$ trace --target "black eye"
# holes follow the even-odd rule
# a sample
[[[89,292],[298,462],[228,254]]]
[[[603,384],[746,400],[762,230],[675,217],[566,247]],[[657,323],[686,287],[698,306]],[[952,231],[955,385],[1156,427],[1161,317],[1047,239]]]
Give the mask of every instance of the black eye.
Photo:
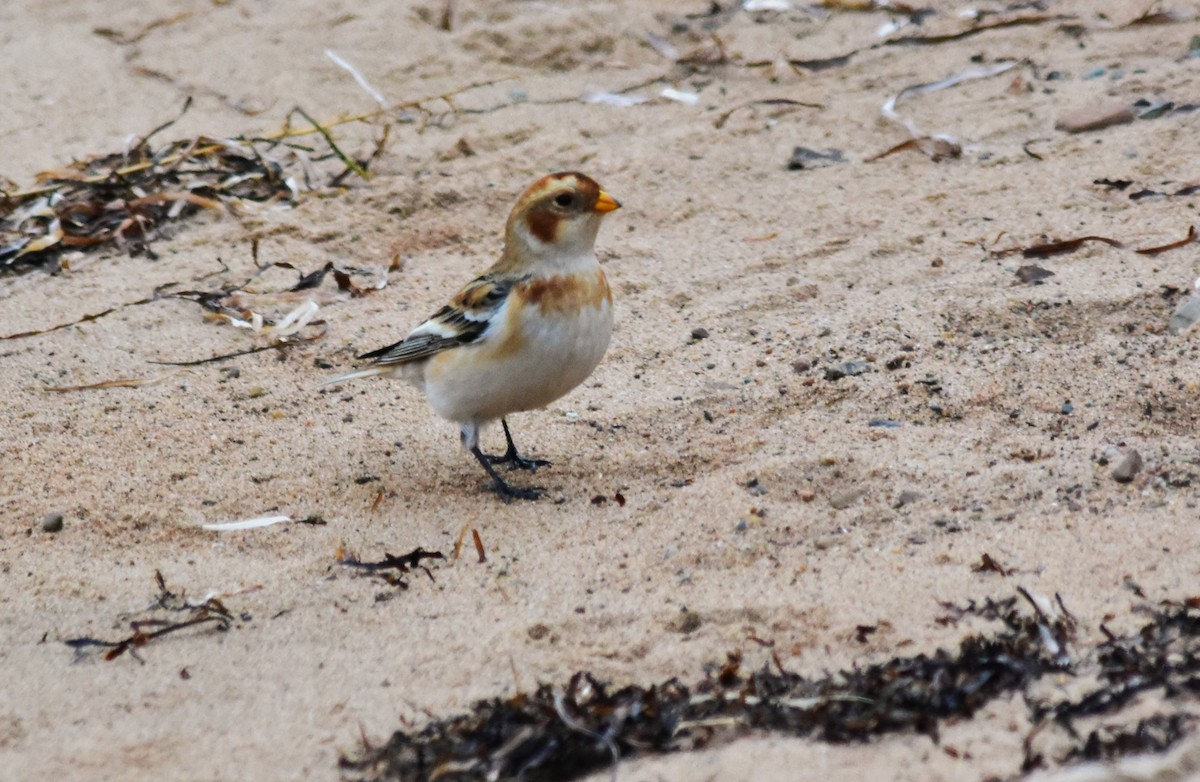
[[[568,208],[572,206],[574,202],[572,195],[568,193],[561,193],[554,198],[554,203],[563,208]]]

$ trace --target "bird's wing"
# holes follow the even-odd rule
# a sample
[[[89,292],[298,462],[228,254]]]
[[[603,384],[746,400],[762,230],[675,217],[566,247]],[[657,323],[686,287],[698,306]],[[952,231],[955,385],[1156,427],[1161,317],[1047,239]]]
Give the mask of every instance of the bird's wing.
[[[442,351],[474,342],[482,337],[504,305],[514,285],[519,280],[501,278],[491,275],[483,275],[467,285],[445,306],[399,342],[359,356],[359,360],[365,360],[376,366],[397,365],[425,359]]]

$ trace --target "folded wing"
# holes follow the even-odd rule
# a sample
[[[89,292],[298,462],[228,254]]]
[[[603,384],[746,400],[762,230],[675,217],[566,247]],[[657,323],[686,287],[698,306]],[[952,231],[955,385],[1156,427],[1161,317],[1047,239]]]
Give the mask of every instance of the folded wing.
[[[490,275],[484,275],[471,282],[458,293],[452,301],[415,329],[401,341],[357,357],[375,366],[393,366],[421,360],[448,349],[472,343],[483,337],[496,315],[503,307],[516,280],[497,279]]]

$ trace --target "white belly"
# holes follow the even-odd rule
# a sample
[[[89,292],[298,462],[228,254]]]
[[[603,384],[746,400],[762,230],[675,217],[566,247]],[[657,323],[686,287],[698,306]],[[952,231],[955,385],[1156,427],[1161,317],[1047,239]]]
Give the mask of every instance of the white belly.
[[[448,352],[444,361],[424,372],[425,392],[434,410],[443,417],[456,422],[480,424],[514,413],[543,407],[560,398],[585,380],[600,362],[610,341],[613,318],[611,303],[603,299],[598,307],[587,307],[569,317],[553,312],[546,314],[531,312],[523,319],[521,348],[505,355],[497,355],[496,347],[486,340]]]

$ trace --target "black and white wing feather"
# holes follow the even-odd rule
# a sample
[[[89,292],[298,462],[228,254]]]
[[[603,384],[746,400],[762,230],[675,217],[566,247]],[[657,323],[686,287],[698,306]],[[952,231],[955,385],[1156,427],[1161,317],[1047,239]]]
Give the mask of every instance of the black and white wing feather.
[[[492,275],[483,275],[467,285],[444,307],[398,342],[358,356],[359,360],[370,362],[368,368],[333,378],[322,385],[355,378],[383,374],[390,368],[423,360],[443,351],[469,344],[483,338],[497,315],[502,309],[513,287],[519,280],[498,278]]]

